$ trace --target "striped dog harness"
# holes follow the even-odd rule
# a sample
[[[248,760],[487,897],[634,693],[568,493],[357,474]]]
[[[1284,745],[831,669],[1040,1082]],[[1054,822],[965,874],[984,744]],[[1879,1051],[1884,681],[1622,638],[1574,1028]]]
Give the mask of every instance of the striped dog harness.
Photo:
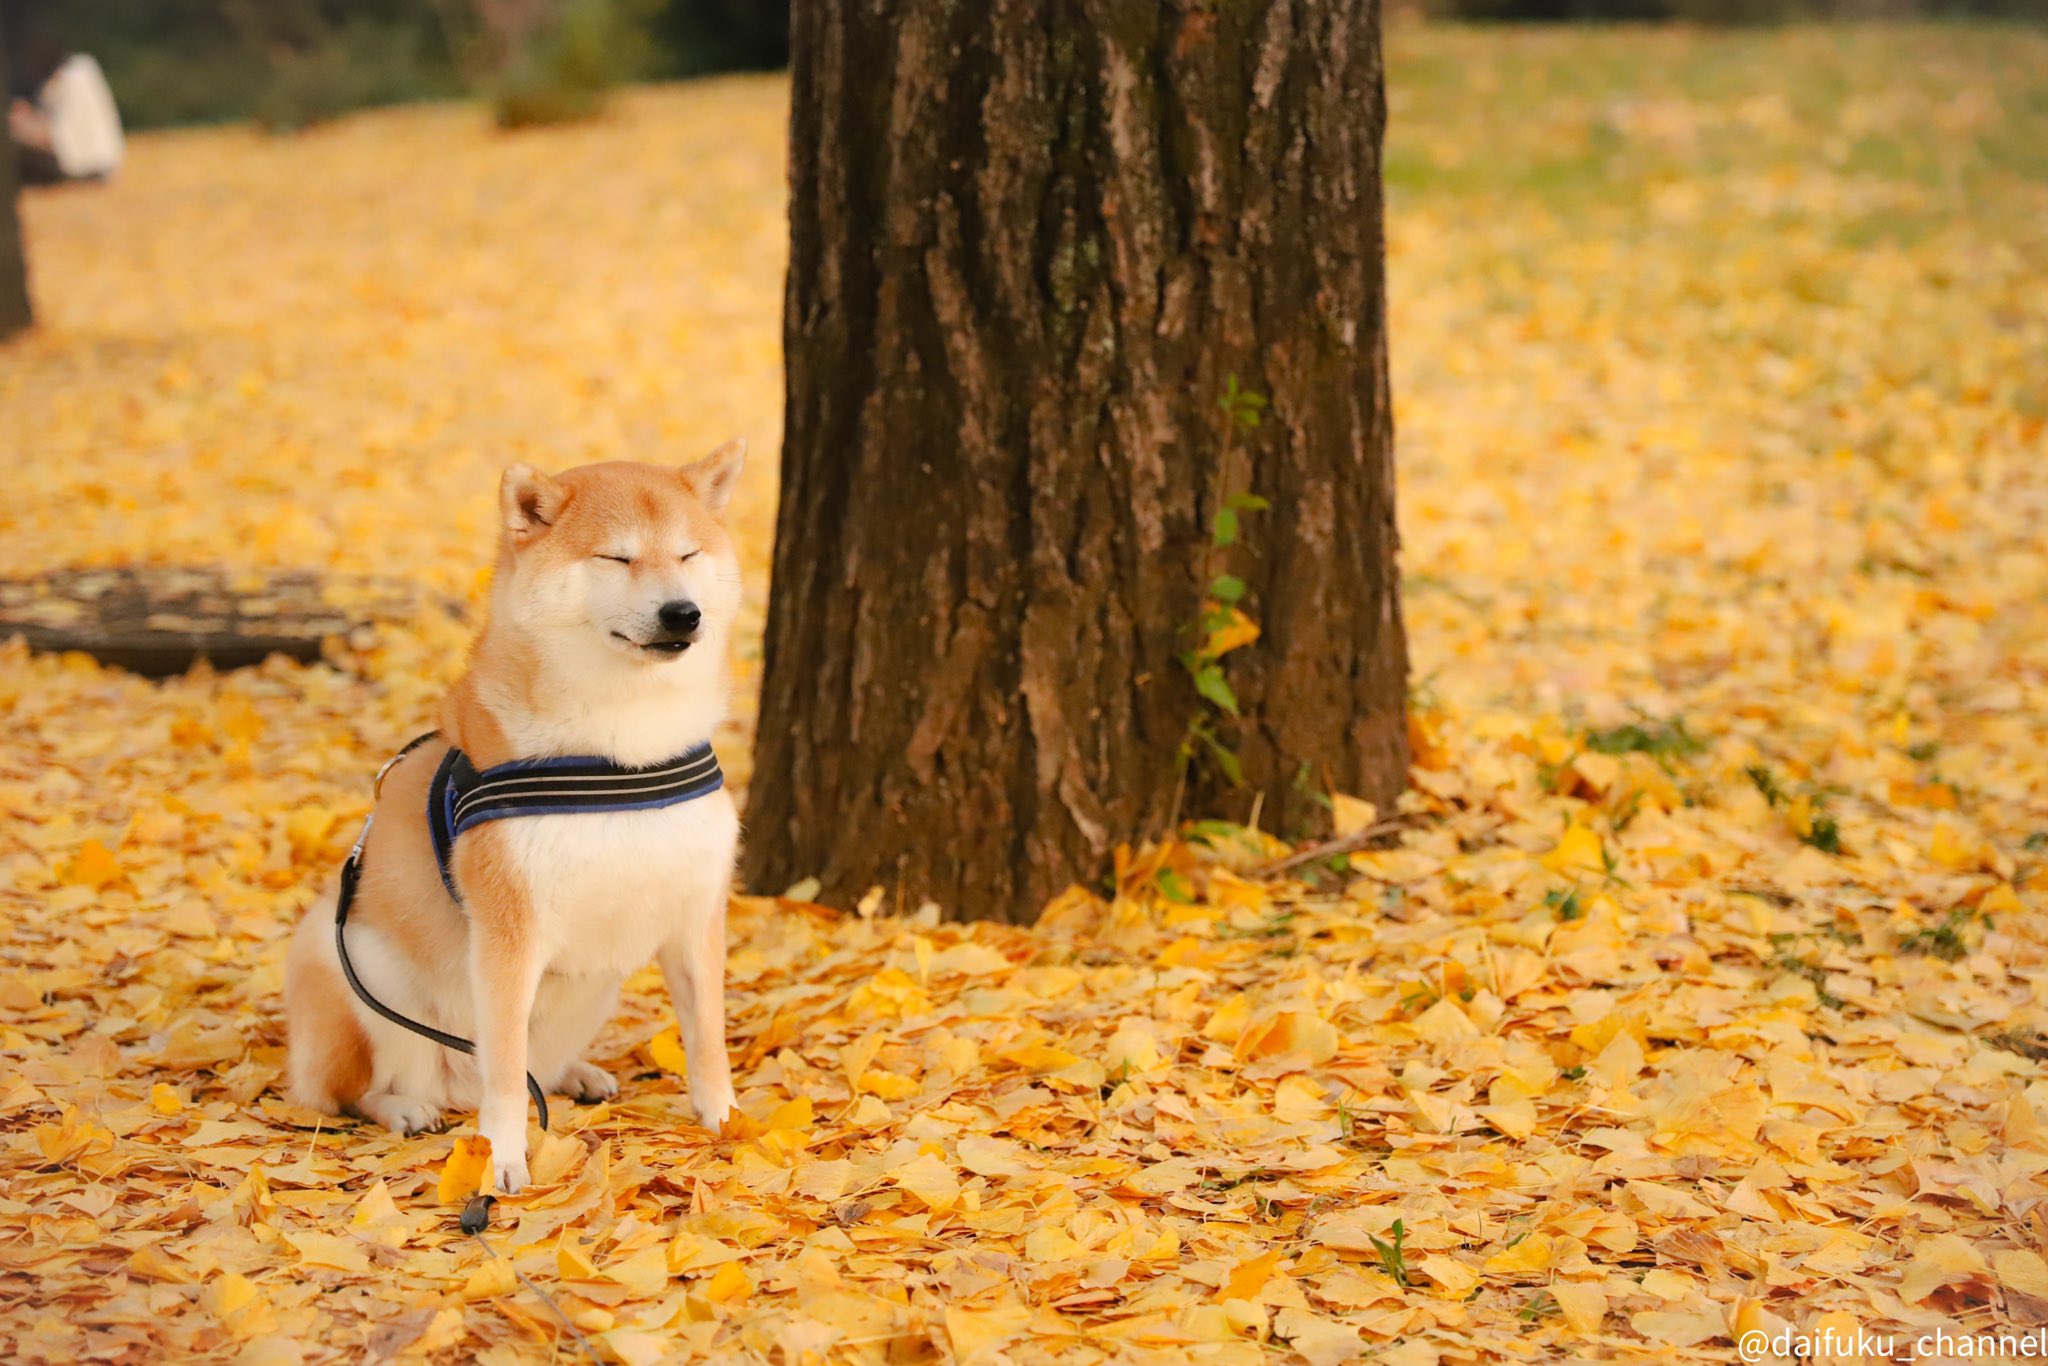
[[[540,815],[634,811],[668,807],[706,795],[723,786],[722,771],[708,741],[669,760],[646,768],[627,768],[597,757],[566,757],[517,760],[479,771],[461,750],[450,747],[429,787],[427,814],[441,877],[451,896],[459,901],[451,862],[457,836],[493,820]]]

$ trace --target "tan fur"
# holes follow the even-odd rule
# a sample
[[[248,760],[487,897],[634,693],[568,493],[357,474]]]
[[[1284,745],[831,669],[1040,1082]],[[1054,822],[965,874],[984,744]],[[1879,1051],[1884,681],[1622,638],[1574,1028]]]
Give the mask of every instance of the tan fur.
[[[525,1183],[525,1075],[531,1066],[545,1086],[593,1099],[614,1093],[616,1084],[577,1055],[602,1023],[634,947],[656,947],[676,1004],[690,1062],[690,1094],[700,1120],[716,1127],[732,1109],[723,1031],[724,906],[738,821],[723,791],[661,811],[537,816],[487,823],[459,838],[452,863],[462,902],[449,898],[439,876],[424,808],[432,775],[451,742],[481,767],[552,754],[599,754],[629,765],[654,763],[707,738],[724,711],[725,649],[739,592],[732,542],[719,518],[744,451],[735,444],[684,470],[614,461],[548,476],[519,465],[507,471],[500,490],[501,536],[490,618],[440,712],[441,734],[392,768],[379,796],[347,929],[351,960],[383,1002],[426,1023],[475,1039],[474,1061],[379,1020],[349,992],[335,955],[332,898],[311,909],[294,936],[286,969],[292,1093],[301,1104],[362,1115],[408,1132],[436,1124],[445,1105],[477,1103],[480,1130],[492,1139],[500,1189]],[[660,602],[681,597],[701,604],[705,621],[695,644],[675,658],[644,645]]]
[[[351,994],[338,968],[296,953],[289,958],[286,991],[295,1004],[288,1022],[293,1094],[301,1103],[333,1114],[352,1108],[364,1093],[371,1076],[370,1042],[351,1010]]]

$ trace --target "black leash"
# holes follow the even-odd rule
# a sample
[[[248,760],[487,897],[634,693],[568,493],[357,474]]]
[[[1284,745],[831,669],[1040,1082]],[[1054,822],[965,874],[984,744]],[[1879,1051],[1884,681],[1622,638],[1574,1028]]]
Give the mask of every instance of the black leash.
[[[374,820],[374,813],[365,822],[357,840],[342,867],[335,916],[335,942],[340,965],[348,983],[358,998],[378,1015],[390,1022],[457,1052],[474,1056],[476,1049],[472,1041],[415,1020],[387,1006],[372,994],[358,976],[347,950],[344,928],[353,901],[367,839]],[[526,1075],[527,1090],[538,1109],[540,1125],[544,1131],[549,1128],[549,1113],[544,1091],[529,1071]],[[377,778],[378,786],[390,767],[436,734],[431,731],[411,742],[380,770]]]
[[[493,1260],[499,1260],[500,1256],[483,1235],[489,1224],[495,1197],[480,1193],[467,1204],[460,1218],[460,1228],[479,1243]],[[592,1344],[549,1294],[520,1271],[516,1263],[508,1263],[517,1279],[546,1304],[556,1317],[576,1340],[582,1351],[594,1363],[601,1361]]]

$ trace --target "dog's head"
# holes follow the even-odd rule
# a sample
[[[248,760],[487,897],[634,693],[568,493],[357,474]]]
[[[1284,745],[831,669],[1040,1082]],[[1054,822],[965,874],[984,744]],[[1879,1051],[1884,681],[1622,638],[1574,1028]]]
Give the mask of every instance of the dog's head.
[[[607,651],[615,659],[652,669],[671,663],[696,648],[723,646],[740,602],[740,576],[733,544],[721,518],[736,485],[745,455],[745,441],[736,439],[682,468],[627,462],[598,463],[549,476],[521,463],[506,470],[501,485],[502,546],[493,609],[517,629],[570,651]]]

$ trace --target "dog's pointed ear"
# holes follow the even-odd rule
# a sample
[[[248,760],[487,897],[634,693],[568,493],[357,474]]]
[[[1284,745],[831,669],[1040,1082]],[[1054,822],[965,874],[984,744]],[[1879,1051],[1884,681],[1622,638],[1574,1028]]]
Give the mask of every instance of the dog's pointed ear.
[[[682,468],[681,475],[701,500],[714,512],[722,512],[729,502],[736,487],[745,459],[747,444],[744,438],[736,438],[726,442],[701,459]]]
[[[500,492],[501,520],[506,530],[521,539],[542,532],[552,525],[567,500],[567,489],[556,480],[526,464],[520,463],[507,468],[502,478]]]

